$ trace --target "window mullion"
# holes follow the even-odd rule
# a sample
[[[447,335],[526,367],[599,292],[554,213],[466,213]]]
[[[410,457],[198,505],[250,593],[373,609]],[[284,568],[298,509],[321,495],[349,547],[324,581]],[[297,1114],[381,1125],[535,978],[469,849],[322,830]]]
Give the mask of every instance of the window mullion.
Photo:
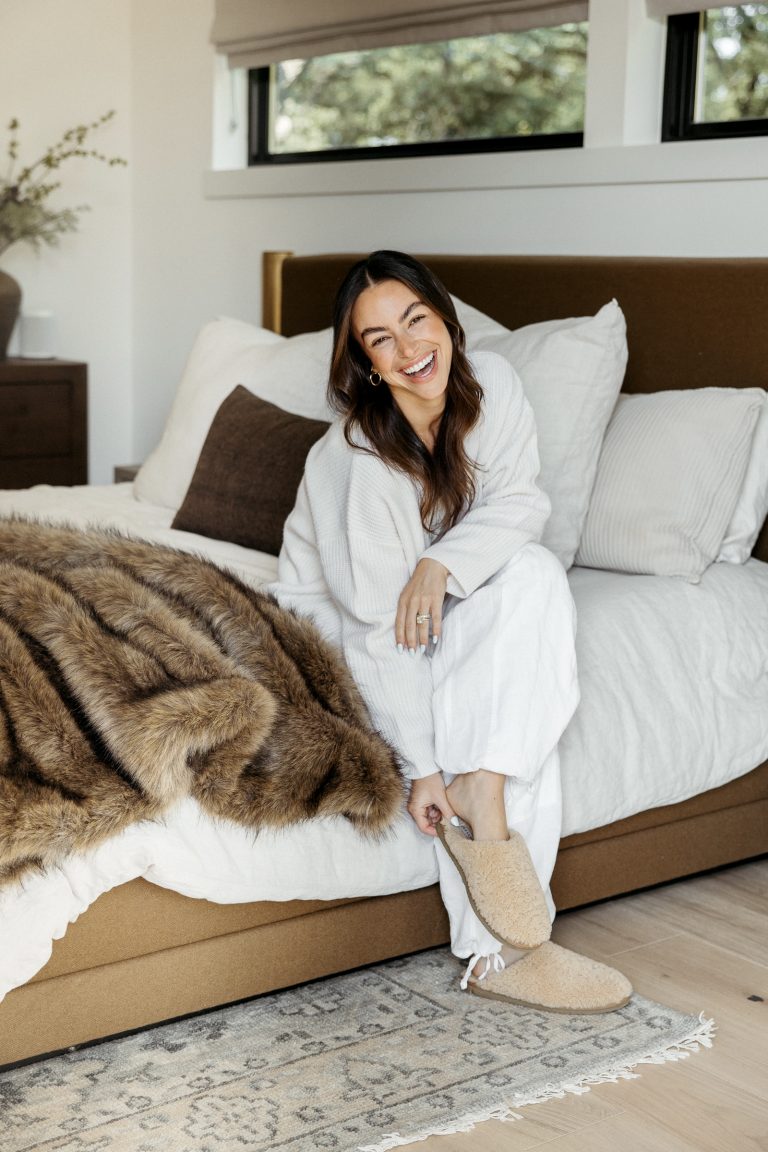
[[[699,31],[701,17],[697,11],[669,18],[668,23],[661,138],[663,142],[677,141],[686,138],[694,121],[696,82]]]
[[[270,97],[270,67],[252,70],[249,88],[249,114],[250,164],[262,164],[270,161],[269,140]]]

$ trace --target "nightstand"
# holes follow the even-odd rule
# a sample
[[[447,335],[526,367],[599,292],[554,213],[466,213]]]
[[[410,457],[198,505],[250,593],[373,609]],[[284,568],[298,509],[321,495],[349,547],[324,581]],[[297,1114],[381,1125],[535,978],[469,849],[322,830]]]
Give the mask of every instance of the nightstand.
[[[141,466],[136,463],[131,465],[120,465],[114,466],[113,475],[113,482],[116,483],[132,481],[134,480]]]
[[[42,360],[11,358],[0,361],[0,489],[24,488],[35,484],[70,485],[87,483],[87,364],[58,359]]]

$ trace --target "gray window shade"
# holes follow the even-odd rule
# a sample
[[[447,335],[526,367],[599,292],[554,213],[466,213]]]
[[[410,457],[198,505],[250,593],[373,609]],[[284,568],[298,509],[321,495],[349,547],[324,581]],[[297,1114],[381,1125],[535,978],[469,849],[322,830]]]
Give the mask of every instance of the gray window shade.
[[[231,67],[262,67],[285,59],[306,58],[337,52],[368,49],[514,31],[587,19],[588,0],[467,0],[463,3],[446,3],[442,0],[388,0],[384,11],[380,0],[253,0],[217,0],[211,38],[218,51],[228,56]]]
[[[722,6],[718,0],[646,0],[646,8],[649,16],[659,19],[665,19],[669,16],[698,11],[702,11],[709,8],[715,8]]]

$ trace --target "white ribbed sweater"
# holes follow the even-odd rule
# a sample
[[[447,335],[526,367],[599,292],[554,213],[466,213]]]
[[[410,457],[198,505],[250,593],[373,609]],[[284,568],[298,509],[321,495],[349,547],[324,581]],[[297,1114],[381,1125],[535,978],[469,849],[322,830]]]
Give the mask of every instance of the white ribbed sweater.
[[[539,463],[533,415],[517,375],[506,360],[492,352],[474,352],[470,361],[484,394],[481,417],[466,439],[467,454],[475,463],[475,501],[459,523],[434,544],[421,524],[418,489],[413,481],[370,454],[348,446],[340,422],[335,423],[309,453],[294,509],[286,522],[276,584],[270,586],[280,603],[313,618],[327,639],[339,645],[379,730],[401,753],[409,777],[423,777],[439,770],[434,754],[431,661],[423,656],[397,653],[394,630],[396,604],[420,557],[436,558],[449,570],[448,593],[464,598],[501,569],[524,544],[540,539],[550,508],[548,499],[535,484]]]

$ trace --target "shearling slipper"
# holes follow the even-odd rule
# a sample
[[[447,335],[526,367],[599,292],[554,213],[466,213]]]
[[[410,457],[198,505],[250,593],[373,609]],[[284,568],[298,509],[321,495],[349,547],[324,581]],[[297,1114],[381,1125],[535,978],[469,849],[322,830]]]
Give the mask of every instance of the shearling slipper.
[[[486,929],[500,941],[521,950],[534,949],[550,938],[551,922],[546,900],[524,839],[513,830],[508,841],[476,841],[467,839],[445,820],[436,825],[437,834],[461,876],[473,911]]]
[[[557,945],[550,941],[523,958],[500,970],[490,963],[485,974],[468,981],[465,990],[475,995],[549,1011],[574,1014],[600,1013],[617,1010],[627,1004],[632,994],[632,986],[626,977],[615,969]]]

